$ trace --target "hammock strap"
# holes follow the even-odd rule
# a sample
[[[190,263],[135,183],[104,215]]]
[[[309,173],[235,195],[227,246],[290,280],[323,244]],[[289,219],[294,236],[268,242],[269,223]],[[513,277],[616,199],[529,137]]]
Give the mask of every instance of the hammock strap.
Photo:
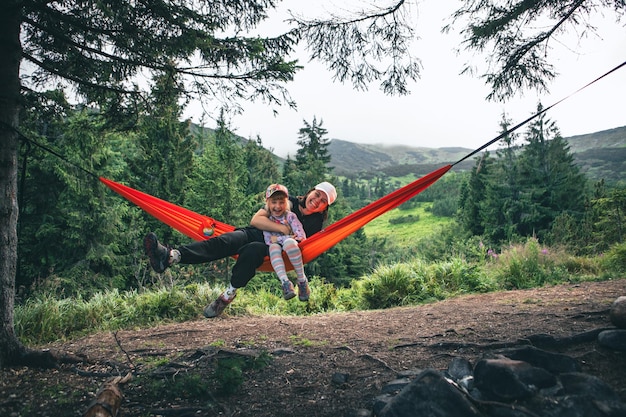
[[[626,60],[624,62],[615,67],[572,93],[549,106],[534,114],[511,128],[506,130],[491,140],[454,163],[453,166],[458,164],[505,137],[527,123],[574,95],[624,66],[626,66]]]

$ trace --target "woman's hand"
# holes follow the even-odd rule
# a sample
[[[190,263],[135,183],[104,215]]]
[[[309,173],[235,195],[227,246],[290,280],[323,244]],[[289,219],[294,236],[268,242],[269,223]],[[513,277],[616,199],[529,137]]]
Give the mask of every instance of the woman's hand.
[[[254,214],[250,222],[250,225],[264,231],[279,233],[287,235],[291,234],[291,228],[287,225],[277,223],[269,219],[269,215],[268,211],[263,208],[261,208]]]

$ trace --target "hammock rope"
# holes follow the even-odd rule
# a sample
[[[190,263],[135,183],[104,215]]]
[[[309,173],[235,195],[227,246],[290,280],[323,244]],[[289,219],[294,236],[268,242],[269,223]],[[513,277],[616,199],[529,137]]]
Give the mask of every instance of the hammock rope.
[[[454,163],[453,166],[456,165],[488,147],[510,134],[537,117],[551,109],[565,100],[585,89],[614,72],[625,66],[626,66],[626,60],[620,64],[573,92],[557,101],[551,105],[534,114],[511,128],[506,130],[491,140]]]

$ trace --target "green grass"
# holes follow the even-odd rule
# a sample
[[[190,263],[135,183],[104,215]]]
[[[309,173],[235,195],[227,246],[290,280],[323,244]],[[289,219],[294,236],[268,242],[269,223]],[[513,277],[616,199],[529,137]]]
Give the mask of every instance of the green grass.
[[[527,288],[570,282],[595,281],[623,278],[626,261],[626,244],[618,245],[601,257],[577,257],[554,249],[541,246],[534,238],[525,243],[508,247],[496,256],[491,255],[472,261],[459,257],[444,261],[430,262],[421,259],[380,265],[372,273],[352,280],[348,288],[337,288],[318,277],[310,277],[312,293],[308,303],[283,301],[277,280],[259,280],[240,292],[236,301],[228,309],[229,315],[308,315],[331,312],[389,308],[397,306],[415,305],[443,299],[461,294]],[[95,332],[151,326],[162,323],[181,322],[200,318],[203,307],[217,296],[223,288],[212,287],[208,284],[194,284],[169,288],[161,287],[141,292],[105,291],[87,299],[78,297],[58,299],[47,294],[29,299],[25,304],[16,305],[14,322],[17,335],[25,344],[34,345],[72,338]]]
[[[405,210],[398,208],[391,210],[370,222],[363,228],[368,237],[393,238],[395,243],[401,246],[410,245],[415,243],[416,237],[420,238],[431,235],[444,226],[453,222],[453,218],[433,216],[431,212],[427,210],[431,205],[431,203],[422,203],[416,207]],[[407,218],[410,216],[419,220],[409,223],[400,223],[392,224],[393,222],[403,218]]]

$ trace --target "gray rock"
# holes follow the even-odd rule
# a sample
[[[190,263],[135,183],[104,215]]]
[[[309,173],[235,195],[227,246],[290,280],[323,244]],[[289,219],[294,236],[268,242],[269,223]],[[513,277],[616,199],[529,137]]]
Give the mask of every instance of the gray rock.
[[[511,359],[527,362],[533,366],[536,367],[542,368],[550,372],[557,374],[568,372],[576,372],[580,370],[580,367],[577,361],[573,358],[566,355],[550,352],[531,346],[524,346],[520,348],[508,349],[500,351],[501,354]]]
[[[613,330],[605,330],[601,332],[598,336],[598,343],[602,346],[613,350],[622,351],[626,351],[626,329],[615,329]]]
[[[382,388],[382,392],[385,393],[391,393],[396,392],[401,390],[408,385],[411,381],[411,379],[407,378],[401,378],[392,381],[388,383]]]
[[[504,401],[527,398],[534,394],[534,390],[521,381],[515,369],[528,368],[531,366],[525,362],[512,360],[507,358],[501,358],[499,359],[483,359],[478,361],[474,369],[474,379],[475,385],[485,399],[491,400]]]
[[[451,417],[480,417],[484,416],[468,399],[461,391],[449,382],[440,372],[430,369],[426,369],[392,399],[388,403],[379,413],[378,417],[403,417],[416,416]]]
[[[333,384],[338,385],[342,385],[348,382],[350,376],[349,374],[336,372],[332,375],[331,380]]]
[[[612,324],[621,329],[626,329],[626,296],[619,296],[613,303],[610,310],[610,319]]]

